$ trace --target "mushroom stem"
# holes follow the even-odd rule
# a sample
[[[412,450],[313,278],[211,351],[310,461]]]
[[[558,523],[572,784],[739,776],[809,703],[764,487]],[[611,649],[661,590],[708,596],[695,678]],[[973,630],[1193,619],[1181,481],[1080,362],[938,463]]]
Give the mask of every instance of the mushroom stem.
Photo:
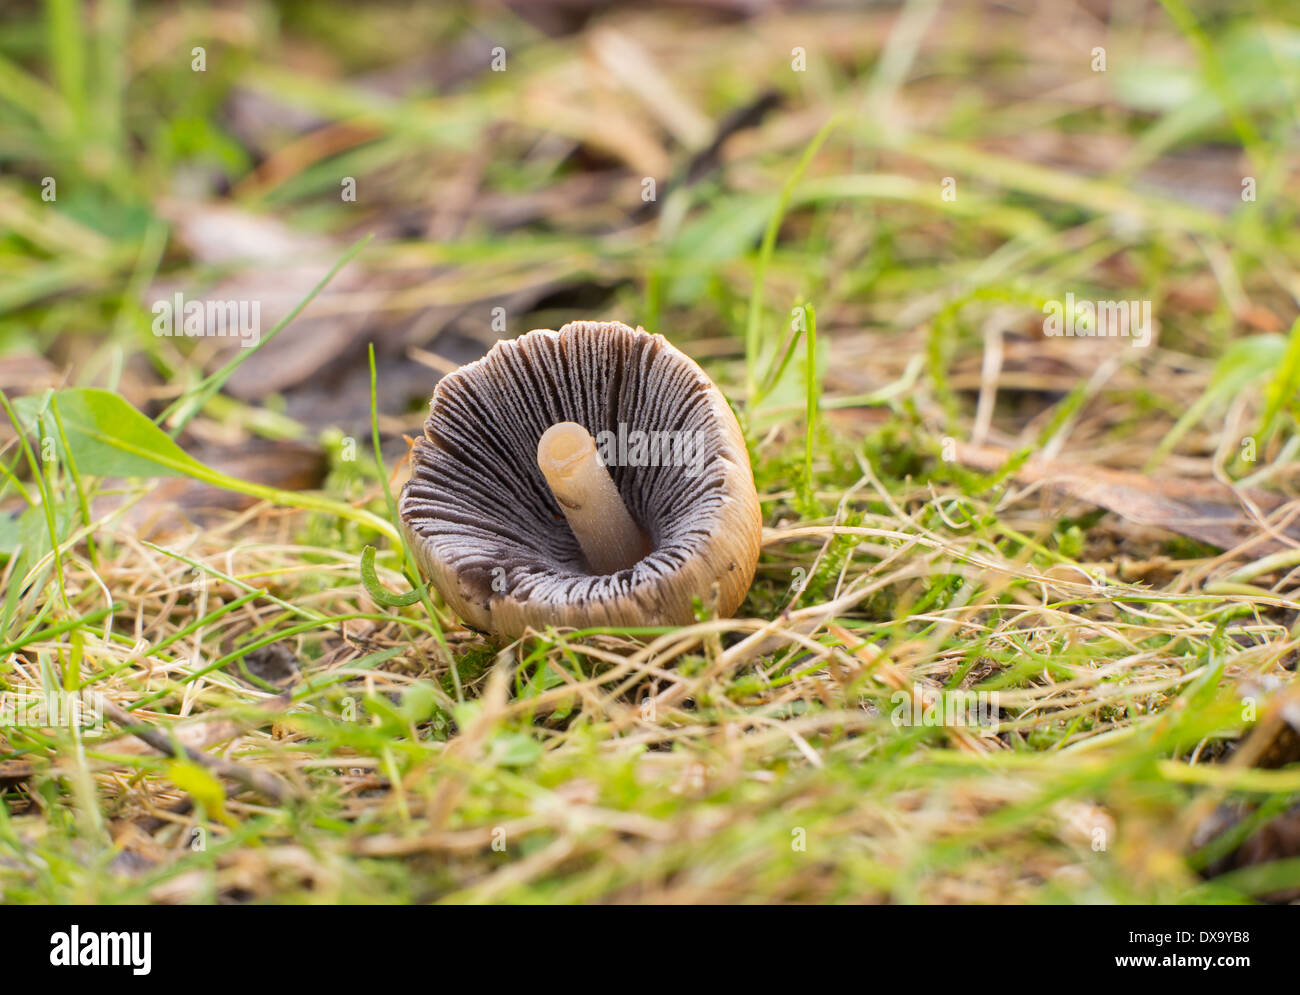
[[[587,430],[576,422],[563,422],[550,426],[539,441],[537,451],[538,464],[593,571],[599,574],[610,574],[631,567],[648,553],[648,543],[627,509]]]

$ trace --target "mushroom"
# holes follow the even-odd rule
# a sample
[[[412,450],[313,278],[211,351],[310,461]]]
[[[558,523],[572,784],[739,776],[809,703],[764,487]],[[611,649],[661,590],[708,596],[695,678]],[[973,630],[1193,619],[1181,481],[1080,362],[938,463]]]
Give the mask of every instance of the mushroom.
[[[694,622],[696,600],[728,617],[740,606],[753,578],[760,548],[761,514],[743,435],[723,395],[696,363],[662,337],[616,322],[575,322],[496,343],[486,356],[442,378],[434,391],[424,433],[411,450],[412,473],[399,502],[400,523],[419,565],[450,607],[471,627],[497,636],[516,637],[528,628],[673,625]]]

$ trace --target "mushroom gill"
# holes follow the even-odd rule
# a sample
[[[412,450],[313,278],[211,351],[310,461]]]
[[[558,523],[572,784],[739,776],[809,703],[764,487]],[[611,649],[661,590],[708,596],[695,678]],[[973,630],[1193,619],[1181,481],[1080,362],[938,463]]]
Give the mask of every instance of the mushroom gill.
[[[694,599],[729,616],[742,602],[756,568],[761,534],[760,510],[742,434],[725,399],[696,363],[659,336],[618,323],[573,322],[556,331],[540,330],[496,344],[487,356],[444,377],[435,389],[424,434],[412,450],[412,475],[401,496],[399,518],[420,565],[451,608],[471,626],[496,635],[517,636],[528,627],[686,624],[694,620]],[[579,453],[583,429],[605,458],[594,467],[611,482],[635,529],[636,547],[626,526],[609,525],[612,540],[603,538],[601,522],[587,553],[571,525],[573,508],[564,508],[539,464],[539,444],[549,429],[568,423],[566,441],[550,455],[564,462]],[[608,553],[611,564],[629,563],[606,574],[592,566]],[[623,552],[607,548],[620,540],[629,543]]]

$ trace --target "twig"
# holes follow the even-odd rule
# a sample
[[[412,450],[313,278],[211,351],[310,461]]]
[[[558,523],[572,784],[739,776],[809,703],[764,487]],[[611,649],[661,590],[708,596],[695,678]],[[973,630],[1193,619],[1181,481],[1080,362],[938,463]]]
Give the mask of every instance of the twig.
[[[160,729],[140,721],[112,702],[103,700],[104,713],[116,724],[161,753],[179,759],[188,759],[216,773],[224,776],[262,795],[276,804],[283,804],[286,799],[295,795],[276,778],[261,771],[248,768],[219,757],[213,757],[174,741]]]

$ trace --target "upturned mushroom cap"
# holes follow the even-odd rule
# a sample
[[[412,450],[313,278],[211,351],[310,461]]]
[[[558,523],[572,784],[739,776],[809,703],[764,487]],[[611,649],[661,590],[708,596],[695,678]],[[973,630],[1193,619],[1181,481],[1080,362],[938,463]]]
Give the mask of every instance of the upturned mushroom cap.
[[[535,330],[515,340],[500,340],[483,359],[456,370],[437,383],[424,431],[411,453],[412,476],[400,496],[399,519],[419,564],[450,607],[472,627],[498,636],[517,637],[527,628],[690,624],[695,598],[727,617],[742,603],[756,569],[761,537],[761,513],[742,433],[723,395],[694,361],[659,336],[618,323],[573,322],[558,330]],[[576,421],[599,443],[618,493],[645,538],[649,553],[628,568],[607,574],[594,573],[538,465],[538,442],[549,427]]]

